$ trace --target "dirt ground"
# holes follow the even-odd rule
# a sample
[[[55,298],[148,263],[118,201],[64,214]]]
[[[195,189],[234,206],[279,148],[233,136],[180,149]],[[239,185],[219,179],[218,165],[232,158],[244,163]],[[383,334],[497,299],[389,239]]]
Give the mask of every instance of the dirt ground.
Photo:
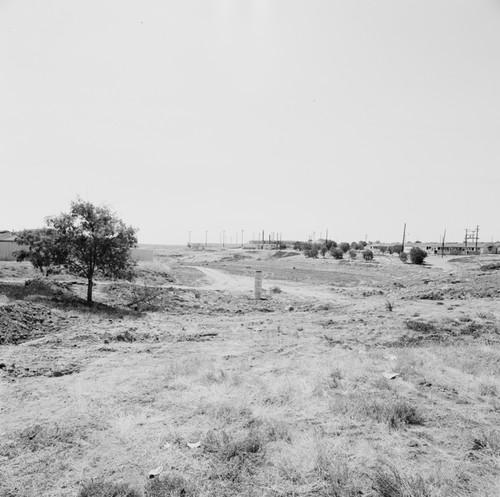
[[[140,263],[135,282],[96,281],[94,307],[85,306],[86,282],[65,274],[42,279],[27,263],[0,262],[0,497],[75,496],[89,485],[122,484],[147,495],[252,496],[500,496],[500,273],[499,256],[448,258],[430,256],[423,267],[403,263],[395,256],[376,254],[374,261],[309,259],[298,253],[245,250],[164,250],[158,251],[154,263]],[[254,276],[257,269],[263,273],[263,299],[254,300]],[[149,472],[157,467],[160,475],[148,480]]]

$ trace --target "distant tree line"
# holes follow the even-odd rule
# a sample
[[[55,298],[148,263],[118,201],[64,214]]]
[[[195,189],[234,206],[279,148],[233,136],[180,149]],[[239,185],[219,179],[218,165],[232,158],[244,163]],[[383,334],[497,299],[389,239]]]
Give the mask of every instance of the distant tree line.
[[[367,248],[367,243],[363,241],[355,242],[337,242],[333,240],[323,240],[325,241],[315,242],[310,241],[306,242],[296,241],[293,245],[293,249],[302,252],[307,258],[317,258],[321,255],[324,259],[328,255],[337,260],[343,259],[347,253],[351,260],[357,259],[359,250],[364,260],[373,260],[373,251]],[[402,262],[406,263],[408,258],[408,254],[404,252],[402,244],[394,244],[392,245],[381,245],[379,249],[381,253],[397,254]],[[420,265],[424,263],[424,259],[427,257],[427,253],[418,247],[413,247],[409,253],[409,259],[413,264]]]
[[[326,240],[321,242],[306,242],[296,241],[293,246],[293,249],[300,251],[308,258],[318,258],[320,254],[324,259],[327,254],[336,259],[343,259],[345,254],[348,254],[351,259],[357,259],[358,251],[362,251],[362,255],[365,260],[373,260],[373,253],[370,249],[366,249],[367,242],[363,241],[356,242],[354,241],[350,243],[346,242],[337,242],[333,240]]]

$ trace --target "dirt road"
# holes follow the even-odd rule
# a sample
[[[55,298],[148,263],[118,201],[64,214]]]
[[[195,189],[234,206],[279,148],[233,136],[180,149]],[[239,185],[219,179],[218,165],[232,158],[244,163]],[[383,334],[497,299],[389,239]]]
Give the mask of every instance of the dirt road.
[[[205,285],[200,288],[210,290],[220,290],[234,292],[246,292],[254,289],[254,279],[251,277],[231,274],[218,269],[196,266],[195,268],[204,274],[209,279],[209,285]],[[324,301],[338,301],[340,297],[329,292],[326,287],[311,288],[311,285],[290,284],[288,281],[285,285],[282,281],[274,280],[263,280],[263,289],[268,290],[274,287],[279,289],[280,291],[298,298],[313,299]]]

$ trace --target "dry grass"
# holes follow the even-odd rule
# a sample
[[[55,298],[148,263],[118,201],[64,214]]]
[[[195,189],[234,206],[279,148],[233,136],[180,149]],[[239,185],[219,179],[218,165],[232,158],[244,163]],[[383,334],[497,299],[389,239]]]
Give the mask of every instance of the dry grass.
[[[274,294],[271,300],[240,313],[239,302],[227,314],[171,314],[160,312],[117,318],[86,313],[78,323],[70,318],[58,334],[39,341],[3,347],[4,363],[30,367],[31,358],[46,362],[79,354],[86,359],[78,373],[58,378],[45,376],[13,378],[2,370],[1,452],[0,496],[103,497],[217,496],[458,497],[499,495],[500,459],[500,351],[497,344],[459,331],[479,325],[493,335],[497,320],[496,301],[486,302],[478,312],[475,301],[461,301],[459,307],[418,300],[398,300],[388,283],[385,296],[374,292],[362,299],[351,298],[357,288],[343,288],[323,302],[291,296],[289,291]],[[443,322],[456,334],[445,346],[432,341],[404,347],[395,339],[404,332],[428,336],[442,331]],[[136,333],[158,338],[116,343],[103,350],[102,335],[119,333],[134,326]],[[197,301],[212,298],[216,306],[227,305],[232,296],[216,292]],[[211,332],[214,338],[203,342],[185,338]],[[160,476],[147,481],[150,470],[162,466]],[[396,303],[390,313],[383,308],[388,296]],[[361,280],[361,276],[342,274],[345,282]],[[363,280],[380,277],[368,268]],[[397,264],[397,271],[407,271],[410,279],[412,268]],[[312,261],[321,268],[327,262]]]

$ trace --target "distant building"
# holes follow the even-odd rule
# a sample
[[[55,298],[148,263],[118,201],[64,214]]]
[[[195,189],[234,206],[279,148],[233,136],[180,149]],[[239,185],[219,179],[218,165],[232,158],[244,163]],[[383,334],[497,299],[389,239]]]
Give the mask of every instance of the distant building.
[[[475,244],[466,244],[463,242],[446,242],[443,248],[443,244],[438,242],[423,242],[413,243],[409,242],[405,244],[405,251],[409,251],[413,247],[418,247],[424,250],[429,254],[433,254],[435,255],[443,253],[445,255],[472,255],[481,253],[483,254],[488,253],[493,254],[500,253],[500,244],[482,243],[477,243],[477,251]],[[384,248],[387,250],[395,245],[401,245],[400,241],[393,243],[378,243],[370,244],[369,247],[372,250],[379,250]]]

